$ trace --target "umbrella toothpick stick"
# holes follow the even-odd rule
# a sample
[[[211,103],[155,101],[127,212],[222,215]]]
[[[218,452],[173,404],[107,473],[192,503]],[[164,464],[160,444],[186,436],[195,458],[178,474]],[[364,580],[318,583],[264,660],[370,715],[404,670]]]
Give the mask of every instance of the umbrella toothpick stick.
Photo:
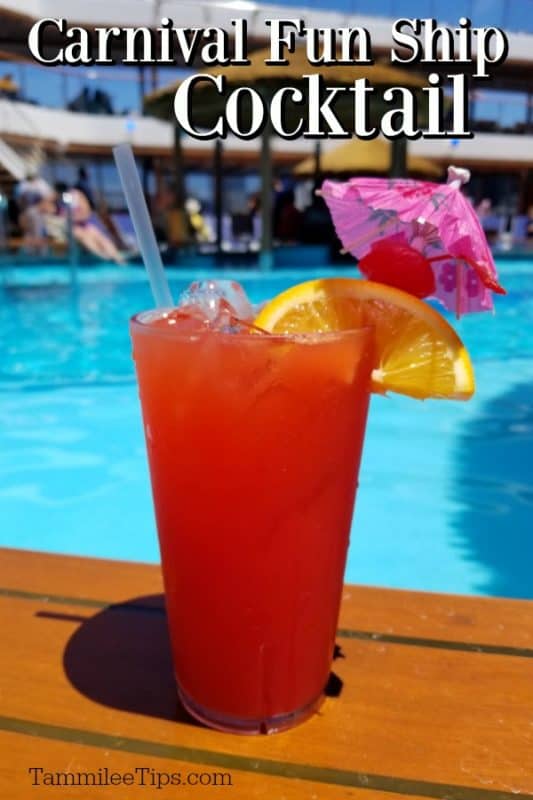
[[[456,296],[456,319],[460,319],[460,312],[462,305],[463,279],[464,263],[462,260],[458,260],[457,271]]]

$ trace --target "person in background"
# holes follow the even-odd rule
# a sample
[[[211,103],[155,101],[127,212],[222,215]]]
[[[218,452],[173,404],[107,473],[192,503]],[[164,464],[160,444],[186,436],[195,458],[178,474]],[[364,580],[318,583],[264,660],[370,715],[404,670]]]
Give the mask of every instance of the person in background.
[[[90,111],[93,113],[111,115],[114,113],[113,105],[110,97],[108,93],[97,88],[94,93],[93,98],[90,104]]]
[[[15,196],[19,211],[18,221],[23,235],[23,245],[30,252],[42,254],[46,253],[48,245],[45,218],[47,204],[53,196],[53,190],[46,180],[34,173],[30,173],[24,180],[19,183],[15,191]]]
[[[23,245],[27,252],[43,255],[47,253],[48,246],[45,221],[40,201],[29,206],[19,214],[19,225],[23,235]]]
[[[234,213],[231,218],[232,225],[231,228],[233,238],[243,243],[249,243],[253,242],[256,229],[256,220],[258,219],[259,203],[259,199],[257,195],[253,195],[248,198],[246,206],[241,212]]]
[[[45,197],[53,194],[53,190],[51,186],[45,179],[41,177],[35,172],[31,172],[16,186],[15,195],[21,212],[27,207],[35,204]]]
[[[91,97],[90,92],[88,87],[83,87],[79,93],[74,99],[67,103],[66,109],[71,111],[78,112],[83,112],[88,113],[91,101]]]
[[[111,260],[118,264],[125,264],[125,259],[112,240],[100,227],[98,217],[93,211],[86,195],[79,188],[71,188],[68,193],[72,217],[72,229],[75,239],[91,253],[105,260]]]
[[[276,227],[274,231],[275,238],[287,243],[294,243],[299,240],[302,220],[302,215],[295,205],[295,197],[293,189],[287,189],[279,198],[279,208]]]
[[[492,214],[492,202],[490,198],[483,198],[479,203],[476,208],[476,212],[480,220],[484,219]]]
[[[508,223],[505,217],[495,213],[490,198],[483,198],[475,209],[488,242],[492,244],[496,243],[502,234],[506,231]]]
[[[212,241],[213,237],[212,232],[203,215],[201,210],[201,206],[198,200],[194,198],[188,198],[185,203],[185,209],[189,226],[193,237],[196,242],[207,242]]]
[[[90,204],[93,209],[95,208],[94,196],[92,191],[88,174],[87,169],[83,166],[78,167],[78,176],[75,188],[82,192],[86,197]]]

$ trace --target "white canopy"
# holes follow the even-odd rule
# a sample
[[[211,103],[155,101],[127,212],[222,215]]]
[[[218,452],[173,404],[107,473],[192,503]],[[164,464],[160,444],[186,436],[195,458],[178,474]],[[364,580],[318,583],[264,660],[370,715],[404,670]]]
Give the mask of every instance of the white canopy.
[[[148,117],[130,117],[87,114],[43,107],[0,98],[0,136],[9,139],[24,139],[31,143],[55,144],[57,151],[81,148],[107,148],[124,141],[130,142],[132,146],[150,152],[171,152],[173,145],[173,128],[171,123]],[[417,140],[409,143],[409,152],[445,163],[459,162],[466,165],[533,166],[533,136],[492,133],[476,133],[475,138],[467,140]],[[286,141],[272,137],[273,151],[295,156],[295,161],[313,152],[315,145],[313,141],[301,139]],[[223,145],[228,152],[259,152],[260,140],[243,141],[229,136]],[[214,143],[183,136],[184,151],[212,150]],[[338,146],[338,142],[334,140],[322,143],[324,150]]]

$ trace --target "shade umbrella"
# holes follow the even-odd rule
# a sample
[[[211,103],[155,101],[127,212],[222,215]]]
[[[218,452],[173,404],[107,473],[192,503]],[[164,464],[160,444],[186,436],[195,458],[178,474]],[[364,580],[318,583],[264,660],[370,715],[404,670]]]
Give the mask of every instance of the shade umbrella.
[[[302,75],[319,75],[324,76],[330,86],[351,86],[355,80],[367,78],[372,86],[379,87],[402,86],[415,89],[424,87],[428,82],[415,73],[390,66],[381,62],[370,65],[335,64],[326,66],[309,64],[304,48],[296,48],[294,52],[287,54],[287,64],[269,64],[265,63],[270,57],[270,49],[264,48],[253,52],[249,56],[250,65],[237,65],[219,66],[202,70],[202,74],[215,75],[223,74],[229,86],[253,86],[260,84],[275,91],[284,86],[297,86],[302,83]],[[145,99],[146,108],[152,114],[166,119],[169,115],[169,99],[173,98],[182,81],[178,80],[149,94]],[[224,105],[224,101],[217,92],[212,91],[218,99],[217,110]],[[211,92],[210,88],[207,84],[204,90],[206,95]]]
[[[448,171],[448,182],[444,184],[404,179],[354,178],[345,182],[324,181],[321,193],[329,208],[336,231],[345,249],[359,260],[358,267],[367,277],[405,289],[421,297],[432,296],[459,316],[468,312],[489,310],[493,307],[492,292],[506,293],[498,283],[495,263],[473,206],[461,191],[461,185],[469,179],[469,171],[450,167]]]
[[[306,84],[302,76],[319,74],[326,77],[328,86],[335,87],[351,87],[357,79],[366,78],[376,90],[369,103],[370,119],[376,121],[385,108],[390,109],[390,105],[383,103],[382,92],[387,88],[398,85],[418,89],[426,85],[425,80],[412,73],[380,63],[368,66],[337,64],[325,68],[320,65],[310,65],[303,48],[297,48],[294,53],[287,54],[287,65],[270,65],[265,63],[270,57],[270,49],[257,50],[249,56],[250,64],[246,66],[231,65],[206,69],[202,74],[223,75],[230,90],[241,87],[253,87],[260,91],[267,104],[277,90],[286,87],[300,88],[305,94]],[[262,233],[260,259],[262,267],[269,268],[272,264],[272,163],[270,141],[271,129],[268,123],[263,129],[260,156]],[[215,87],[205,82],[200,84],[196,99],[201,97],[192,110],[193,123],[199,127],[203,124],[210,127],[216,117],[224,112],[226,99],[216,91]],[[174,95],[182,80],[149,94],[145,102],[145,108],[149,113],[167,119],[172,113]],[[353,117],[353,98],[339,95],[335,103],[335,113],[341,124],[349,125]],[[291,105],[286,105],[286,126],[291,125],[291,114],[296,118],[302,113],[300,108],[291,111]]]
[[[331,174],[349,173],[353,175],[359,173],[365,173],[388,174],[390,170],[392,153],[391,143],[384,139],[363,140],[357,139],[352,140],[321,154],[320,168],[322,173]],[[439,177],[442,173],[442,168],[428,159],[408,153],[407,158],[407,173],[428,177]],[[308,157],[295,166],[293,173],[299,176],[310,176],[315,174],[315,158]]]

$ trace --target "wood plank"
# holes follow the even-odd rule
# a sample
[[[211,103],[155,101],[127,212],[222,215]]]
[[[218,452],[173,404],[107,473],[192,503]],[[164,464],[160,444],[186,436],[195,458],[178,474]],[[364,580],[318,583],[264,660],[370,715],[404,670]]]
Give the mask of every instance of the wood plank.
[[[162,580],[159,566],[123,561],[83,558],[7,548],[0,548],[0,587],[45,594],[70,596],[100,600],[105,603],[121,601],[135,595],[162,592]]]
[[[342,629],[372,631],[411,637],[470,643],[481,643],[533,650],[533,602],[508,599],[462,596],[395,590],[347,585],[344,590],[339,627]]]
[[[59,609],[41,601],[4,598],[0,601],[0,623],[4,637],[0,664],[4,683],[2,728],[13,724],[5,719],[32,721],[44,726],[102,736],[102,749],[109,749],[112,740],[126,741],[126,748],[173,748],[185,760],[211,758],[209,763],[229,765],[242,772],[258,770],[276,775],[292,769],[299,777],[322,771],[326,781],[359,788],[364,781],[375,790],[431,797],[492,798],[488,789],[510,799],[515,792],[533,794],[531,688],[532,661],[527,658],[449,651],[354,639],[342,639],[343,658],[336,660],[333,668],[344,683],[340,698],[328,698],[320,713],[303,725],[279,736],[252,738],[222,735],[192,723],[176,706],[163,614],[122,608],[98,610],[64,603]],[[21,692],[21,669],[24,674],[24,686]]]
[[[153,796],[191,798],[212,797],[214,792],[232,799],[244,798],[297,800],[303,798],[314,800],[387,800],[391,795],[378,791],[315,783],[306,780],[269,777],[233,770],[220,770],[209,765],[192,765],[188,762],[143,756],[131,753],[86,746],[77,746],[70,743],[9,733],[0,731],[0,764],[5,757],[0,774],[0,797],[12,800],[27,800],[42,791],[44,796],[66,797],[70,800],[86,800],[89,796],[97,800],[115,800],[127,796],[127,800],[152,800]],[[97,781],[107,781],[108,785],[94,785],[89,788],[80,785],[53,789],[42,785],[43,773],[27,771],[29,767],[41,767],[48,773],[70,773],[72,782],[87,780],[76,773],[94,773]],[[109,784],[111,772],[123,774],[133,773],[135,783],[126,787]],[[167,775],[178,775],[179,789],[164,787],[157,790],[157,783],[165,784]],[[205,773],[216,783],[209,785],[186,785],[189,780],[206,781]],[[399,800],[411,800],[412,795],[399,795]],[[67,781],[69,778],[59,777],[55,781]],[[40,784],[34,785],[35,780],[41,780]],[[142,779],[146,785],[139,785]]]

